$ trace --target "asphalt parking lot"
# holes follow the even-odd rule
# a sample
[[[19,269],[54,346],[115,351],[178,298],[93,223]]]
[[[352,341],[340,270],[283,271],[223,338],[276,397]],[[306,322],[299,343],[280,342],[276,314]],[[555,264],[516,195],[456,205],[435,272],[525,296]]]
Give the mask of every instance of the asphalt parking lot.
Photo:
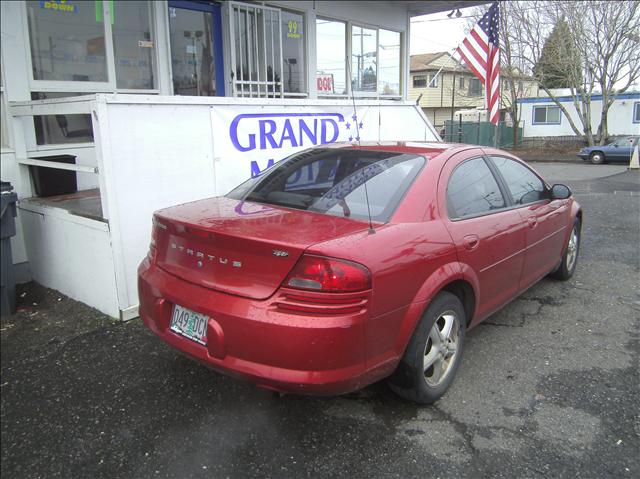
[[[96,311],[35,285],[23,289],[20,313],[1,320],[1,474],[5,478],[65,477],[181,478],[196,477],[506,477],[640,477],[640,296],[639,292],[640,174],[624,167],[539,163],[534,166],[553,181],[566,181],[584,207],[583,244],[576,275],[567,283],[546,279],[469,333],[460,370],[451,391],[435,405],[427,408],[401,401],[381,383],[347,396],[333,398],[281,397],[215,373],[177,354],[145,329],[139,320],[123,323],[113,322]]]

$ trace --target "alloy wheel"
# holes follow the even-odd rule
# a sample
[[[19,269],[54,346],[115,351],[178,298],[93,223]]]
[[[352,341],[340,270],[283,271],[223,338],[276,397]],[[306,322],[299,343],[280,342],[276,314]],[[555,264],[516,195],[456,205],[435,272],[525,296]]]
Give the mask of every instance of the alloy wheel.
[[[575,264],[577,258],[578,242],[578,235],[577,228],[574,226],[571,233],[567,247],[566,265],[567,271],[572,271]]]
[[[460,335],[460,322],[455,312],[451,310],[447,310],[440,315],[433,325],[430,332],[425,346],[423,364],[424,375],[426,383],[431,387],[435,387],[442,383],[452,368],[457,358]]]

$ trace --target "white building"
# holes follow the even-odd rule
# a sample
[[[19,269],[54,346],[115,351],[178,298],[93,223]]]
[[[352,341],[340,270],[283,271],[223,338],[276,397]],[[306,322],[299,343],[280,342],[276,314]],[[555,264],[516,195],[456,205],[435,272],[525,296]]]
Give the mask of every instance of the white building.
[[[576,137],[568,120],[558,106],[548,97],[518,99],[523,128],[523,135],[524,139],[531,138]],[[617,95],[608,112],[608,130],[610,136],[617,136],[640,135],[640,92],[630,92]],[[602,95],[593,95],[591,102],[591,125],[593,133],[597,132],[602,110]],[[576,126],[580,129],[582,124],[573,103],[573,98],[567,95],[558,97]]]
[[[151,211],[168,205],[226,193],[231,187],[294,150],[318,143],[353,140],[348,124],[351,114],[366,122],[362,139],[436,139],[437,135],[420,110],[407,100],[409,69],[408,40],[411,17],[486,2],[438,1],[272,1],[243,3],[227,1],[102,1],[42,0],[0,2],[1,33],[2,179],[13,184],[19,196],[18,233],[11,243],[20,281],[34,279],[115,317],[130,318],[137,313],[136,266],[145,254],[149,240]],[[34,181],[39,172],[69,172],[75,191],[67,196],[37,197]],[[299,136],[290,133],[289,117],[299,122]],[[68,164],[58,155],[73,155],[75,163]],[[267,132],[260,118],[273,117]],[[59,186],[50,174],[45,186]],[[305,115],[315,118],[311,124],[302,125]],[[348,98],[358,99],[356,108]]]

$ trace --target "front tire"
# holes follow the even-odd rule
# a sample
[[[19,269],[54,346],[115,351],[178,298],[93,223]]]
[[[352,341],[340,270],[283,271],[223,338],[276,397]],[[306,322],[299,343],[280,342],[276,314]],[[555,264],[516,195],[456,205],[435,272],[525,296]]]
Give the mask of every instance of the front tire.
[[[566,245],[564,251],[560,265],[551,275],[553,277],[562,281],[566,281],[572,277],[575,271],[577,264],[580,247],[581,227],[580,221],[577,217],[574,221],[573,227]]]
[[[467,322],[463,306],[458,297],[448,292],[441,292],[433,300],[423,315],[395,372],[389,379],[390,388],[397,394],[406,399],[422,404],[431,404],[441,398],[451,385],[459,365],[463,347]]]
[[[594,164],[603,164],[605,160],[604,154],[601,152],[592,152],[589,158],[591,163]]]

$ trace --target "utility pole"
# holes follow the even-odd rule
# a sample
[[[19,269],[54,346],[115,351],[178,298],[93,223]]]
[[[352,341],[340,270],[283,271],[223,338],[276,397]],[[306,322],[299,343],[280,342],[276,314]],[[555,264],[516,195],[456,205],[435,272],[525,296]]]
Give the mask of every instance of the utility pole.
[[[362,85],[363,73],[362,71],[364,67],[364,60],[365,56],[369,56],[369,54],[365,55],[363,51],[364,47],[364,43],[363,38],[365,36],[373,36],[370,34],[362,31],[359,33],[353,33],[352,36],[360,36],[360,54],[353,54],[351,55],[357,57],[358,61],[357,84],[358,88],[362,91]],[[377,79],[377,73],[376,75],[376,81]],[[351,61],[351,59],[348,60]]]

